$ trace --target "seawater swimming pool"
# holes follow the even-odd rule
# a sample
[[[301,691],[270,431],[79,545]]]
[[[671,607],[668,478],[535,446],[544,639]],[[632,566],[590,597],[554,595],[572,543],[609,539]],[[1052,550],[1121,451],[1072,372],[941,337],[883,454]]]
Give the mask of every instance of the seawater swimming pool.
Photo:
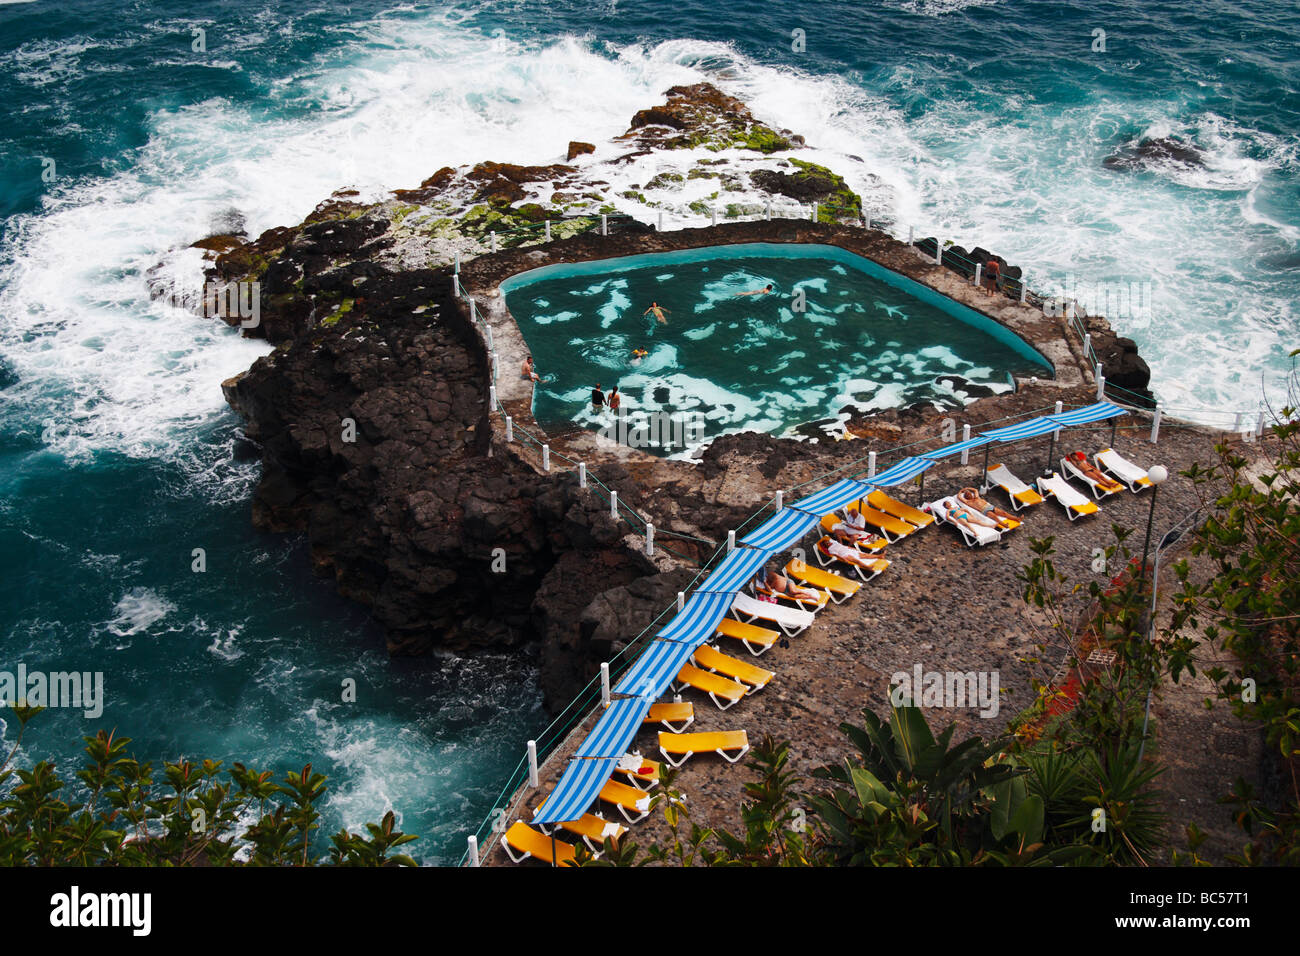
[[[1012,390],[1012,375],[1053,375],[1050,363],[1016,335],[992,320],[908,278],[834,245],[749,243],[553,265],[514,275],[501,283],[502,294],[532,353],[540,379],[534,391],[533,415],[548,432],[581,427],[602,431],[658,454],[679,455],[724,433],[756,429],[780,435],[816,435],[847,417],[842,409],[876,410],[922,404],[954,409],[982,395]],[[621,430],[609,410],[592,411],[591,389],[598,384],[607,393],[617,384],[626,422]],[[665,423],[649,434],[635,428],[649,416]],[[648,311],[654,302],[666,312],[663,323]],[[770,285],[770,294],[745,295]],[[675,426],[669,438],[666,415]]]

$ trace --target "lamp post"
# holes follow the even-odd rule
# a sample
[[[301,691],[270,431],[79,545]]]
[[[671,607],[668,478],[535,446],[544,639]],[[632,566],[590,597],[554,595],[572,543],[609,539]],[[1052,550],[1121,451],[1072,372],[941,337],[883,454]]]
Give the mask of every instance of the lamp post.
[[[1155,503],[1159,485],[1169,478],[1166,468],[1160,465],[1154,465],[1148,471],[1148,476],[1152,484],[1151,506],[1149,511],[1140,576],[1139,592],[1144,584],[1153,522]]]

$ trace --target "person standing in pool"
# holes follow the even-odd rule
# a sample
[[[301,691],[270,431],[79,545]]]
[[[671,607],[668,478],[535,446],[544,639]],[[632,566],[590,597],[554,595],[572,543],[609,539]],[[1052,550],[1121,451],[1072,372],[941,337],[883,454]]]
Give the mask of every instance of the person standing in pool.
[[[761,295],[770,294],[773,290],[775,286],[769,282],[763,289],[745,292],[737,293],[732,297],[739,297]]]
[[[598,413],[602,410],[605,404],[605,396],[601,389],[600,383],[597,382],[591,393],[592,412]]]
[[[643,316],[653,312],[658,323],[665,325],[668,324],[664,314],[670,311],[658,306],[656,302],[652,302],[652,306],[643,312]]]

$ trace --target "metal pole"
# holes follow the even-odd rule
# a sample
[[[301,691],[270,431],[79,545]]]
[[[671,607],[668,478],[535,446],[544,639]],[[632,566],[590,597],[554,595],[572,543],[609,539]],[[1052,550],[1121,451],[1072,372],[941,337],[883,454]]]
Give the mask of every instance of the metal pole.
[[[657,232],[663,232],[664,224],[664,215],[661,210],[658,215],[658,223]]]
[[[733,552],[736,546],[735,530],[731,528],[728,532],[728,540],[727,547],[728,553]]]
[[[981,475],[981,490],[986,493],[991,486],[988,479],[988,465],[991,446],[991,442],[985,445],[985,452],[983,468]]]
[[[936,237],[936,246],[935,265],[942,265],[942,244]]]
[[[1027,297],[1027,286],[1024,282],[1022,272],[1022,276],[1020,288],[1020,297],[1019,301],[1023,304],[1026,303]]]
[[[653,556],[654,552],[654,525],[651,523],[647,523],[646,528],[645,553],[649,556]]]
[[[491,358],[491,376],[494,381],[498,376],[498,357],[496,351],[490,352]]]
[[[529,786],[536,789],[539,785],[539,779],[536,740],[529,740],[527,743],[528,771]]]
[[[461,294],[458,276],[457,274],[453,273],[452,279],[453,291],[453,295],[459,298]]]
[[[819,221],[819,203],[815,201],[812,206],[812,214],[811,221],[815,223]]]
[[[771,218],[772,205],[769,199],[765,204],[765,211],[764,216],[765,220],[770,221],[772,217]]]
[[[600,235],[604,236],[608,234],[607,229],[607,214],[602,213],[601,216]]]
[[[495,230],[490,231],[490,251],[493,253],[497,252],[497,235]]]
[[[715,206],[711,210],[711,225],[716,228],[717,225],[717,210]]]
[[[585,462],[579,462],[579,488],[587,488],[587,475]]]
[[[543,469],[546,473],[550,471],[550,453],[549,444],[543,444],[542,451],[542,461]]]
[[[1139,585],[1139,595],[1145,582],[1147,560],[1148,556],[1153,520],[1156,497],[1158,492],[1159,483],[1152,483],[1152,490],[1151,501],[1144,545],[1143,557],[1140,574]]]
[[[549,242],[552,238],[551,227],[551,222],[548,217],[544,222],[545,231],[544,233],[545,237],[545,241]]]
[[[497,398],[495,385],[489,385],[489,407],[490,411],[495,411],[497,407]]]
[[[477,321],[476,310],[476,303],[473,298],[469,298],[470,314],[471,322]]]
[[[962,438],[963,442],[969,441],[971,437],[971,429],[969,424],[963,424]],[[966,466],[969,462],[969,448],[964,448],[961,454],[961,465]]]
[[[469,835],[467,840],[468,844],[468,865],[475,868],[480,867],[480,862],[477,835]]]
[[[1104,400],[1104,392],[1106,379],[1104,375],[1099,375],[1097,379],[1097,400],[1100,401]]]
[[[618,492],[615,490],[611,490],[611,516],[617,519],[618,517]]]
[[[1161,408],[1157,405],[1153,413],[1152,427],[1149,441],[1153,444],[1157,444],[1162,414]]]
[[[611,701],[610,692],[610,679],[609,666],[608,662],[602,662],[600,666],[601,690],[602,707],[608,707]]]
[[[685,596],[684,592],[677,592],[677,609],[680,613],[684,608],[685,600]]]
[[[783,503],[783,491],[777,490],[775,493],[775,509],[778,513],[782,511],[784,506]]]
[[[1118,419],[1112,419],[1110,443],[1111,447],[1113,448],[1116,439]]]
[[[1083,352],[1085,360],[1089,360],[1092,352],[1091,339],[1090,333],[1085,332],[1083,336]]]
[[[870,451],[868,457],[868,478],[874,478],[876,471],[876,451]]]
[[[976,262],[976,265],[973,279],[974,285],[978,288],[980,284],[980,280],[982,272],[982,264]]]
[[[507,443],[511,443],[513,440],[513,435],[512,418],[507,415],[505,419],[506,427],[506,439]]]

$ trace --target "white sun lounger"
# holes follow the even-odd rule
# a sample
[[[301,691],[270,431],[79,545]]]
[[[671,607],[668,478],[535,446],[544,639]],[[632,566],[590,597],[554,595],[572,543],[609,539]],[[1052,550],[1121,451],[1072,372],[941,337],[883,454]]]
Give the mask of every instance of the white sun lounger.
[[[1086,498],[1057,473],[1053,472],[1050,477],[1040,477],[1037,481],[1040,491],[1055,498],[1065,509],[1070,520],[1073,521],[1080,517],[1097,513],[1101,510],[1098,505]]]
[[[731,608],[733,615],[739,620],[750,623],[756,620],[764,620],[775,624],[789,636],[794,636],[807,628],[814,622],[815,616],[813,612],[763,601],[742,592],[738,592]]]
[[[1061,471],[1069,476],[1082,481],[1089,486],[1096,500],[1100,500],[1110,495],[1121,491],[1123,486],[1115,482],[1115,487],[1109,488],[1102,487],[1100,483],[1092,479],[1085,474],[1072,462],[1063,456],[1060,460]]]
[[[999,464],[988,469],[987,474],[987,480],[983,490],[986,491],[995,484],[1008,494],[1015,511],[1019,511],[1026,507],[1042,503],[1043,499],[1040,495],[1014,475],[1005,465]]]
[[[1107,448],[1099,452],[1094,456],[1095,462],[1098,467],[1126,484],[1134,494],[1145,488],[1153,486],[1146,470],[1139,467],[1126,459],[1113,449]]]
[[[939,522],[950,525],[959,531],[968,547],[998,543],[1001,539],[1001,533],[996,529],[986,527],[971,521],[974,531],[949,517],[948,510],[964,511],[970,513],[973,509],[950,496],[922,506],[924,510],[935,516]]]

